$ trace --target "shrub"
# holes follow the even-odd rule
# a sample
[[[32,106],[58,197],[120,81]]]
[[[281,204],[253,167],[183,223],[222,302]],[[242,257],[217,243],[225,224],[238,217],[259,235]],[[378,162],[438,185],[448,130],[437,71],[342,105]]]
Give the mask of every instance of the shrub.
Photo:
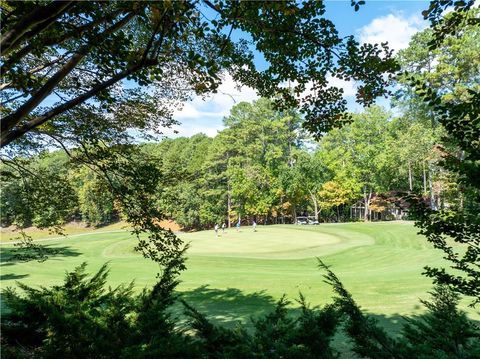
[[[447,286],[437,286],[432,293],[432,302],[422,301],[429,312],[419,319],[409,319],[399,339],[390,337],[372,318],[364,314],[336,276],[321,261],[319,265],[327,271],[326,278],[336,293],[334,304],[311,308],[301,294],[298,301],[300,308],[298,312],[288,310],[289,301],[284,297],[280,299],[271,313],[253,321],[253,331],[240,325],[233,329],[215,325],[188,303],[183,302],[188,320],[187,332],[177,327],[178,318],[172,316],[171,306],[179,300],[175,290],[178,283],[177,277],[183,261],[177,258],[166,265],[156,284],[137,295],[132,290],[133,284],[105,288],[108,275],[107,265],[102,266],[95,275],[87,276],[85,263],[66,275],[63,285],[37,289],[18,283],[24,293],[20,296],[14,289],[7,289],[2,294],[9,311],[2,318],[2,358],[184,358],[241,359],[246,358],[271,359],[327,359],[337,357],[339,353],[332,347],[333,336],[342,328],[353,343],[353,351],[362,358],[480,358],[480,331],[457,307],[459,297]]]

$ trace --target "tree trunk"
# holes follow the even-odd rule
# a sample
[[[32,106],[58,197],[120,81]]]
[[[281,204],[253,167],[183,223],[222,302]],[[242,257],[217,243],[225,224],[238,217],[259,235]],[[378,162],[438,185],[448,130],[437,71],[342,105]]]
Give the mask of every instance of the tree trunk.
[[[318,214],[319,216],[318,203],[317,199],[313,193],[309,189],[309,193],[314,206],[314,216],[316,221],[320,220],[319,219]]]
[[[438,189],[436,199],[436,209],[442,209],[444,208],[443,203],[442,189],[441,185]]]
[[[227,185],[227,220],[228,228],[231,228],[231,217],[230,219],[231,211],[231,201],[230,184],[228,180]]]
[[[283,204],[284,204],[283,199],[284,198],[282,194],[281,199],[281,212],[282,224],[285,224],[285,216]]]
[[[413,191],[413,182],[412,173],[411,164],[412,163],[408,162],[408,170],[409,186],[409,190],[412,191]]]
[[[430,198],[430,206],[432,209],[436,209],[435,206],[435,196],[433,190],[432,172],[431,164],[429,164],[429,169],[428,173],[429,181],[428,179],[429,184]]]
[[[423,161],[423,193],[426,194],[427,192],[427,176],[426,172],[425,161]]]
[[[367,195],[367,192],[365,187],[364,189],[364,205],[365,209],[364,214],[364,221],[368,221],[369,220],[370,210],[370,204],[372,195],[372,191],[370,189]]]

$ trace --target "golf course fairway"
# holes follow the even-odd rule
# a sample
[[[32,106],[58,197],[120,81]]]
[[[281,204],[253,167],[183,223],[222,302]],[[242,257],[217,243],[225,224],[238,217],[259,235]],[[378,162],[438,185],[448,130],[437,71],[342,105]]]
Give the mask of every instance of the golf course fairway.
[[[322,272],[318,267],[317,257],[329,265],[365,311],[375,316],[385,327],[395,329],[402,317],[418,315],[425,311],[418,299],[428,299],[432,281],[421,274],[425,265],[436,266],[445,265],[441,253],[433,248],[417,231],[412,222],[380,222],[371,223],[322,224],[317,226],[277,225],[267,226],[258,225],[255,233],[251,227],[242,227],[238,233],[234,227],[216,236],[213,230],[178,234],[185,242],[189,243],[187,269],[181,276],[181,283],[178,288],[185,300],[217,322],[232,326],[238,321],[248,323],[250,317],[268,312],[279,298],[284,294],[290,299],[294,308],[300,291],[313,306],[331,302],[332,291],[323,281]],[[65,238],[45,240],[42,244],[59,250],[57,254],[49,257],[45,262],[20,262],[11,260],[13,245],[7,244],[1,245],[1,287],[15,286],[17,281],[34,286],[49,286],[61,283],[66,271],[70,271],[83,262],[88,262],[88,272],[94,272],[108,260],[110,269],[109,284],[113,286],[135,280],[135,288],[139,290],[154,283],[158,266],[134,252],[135,239],[127,230],[116,229],[112,231],[97,231],[69,236]],[[477,311],[467,308],[465,300],[461,306],[472,319],[480,319]]]

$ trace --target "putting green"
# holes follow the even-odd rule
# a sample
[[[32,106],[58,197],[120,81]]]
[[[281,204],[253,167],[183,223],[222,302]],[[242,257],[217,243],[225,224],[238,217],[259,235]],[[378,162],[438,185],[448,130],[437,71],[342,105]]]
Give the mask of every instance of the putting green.
[[[243,227],[238,233],[233,227],[217,237],[213,231],[178,234],[181,238],[190,243],[187,265],[188,269],[182,274],[179,289],[187,300],[219,322],[231,324],[237,320],[246,322],[248,318],[268,311],[276,300],[284,294],[294,300],[301,291],[313,305],[330,302],[332,293],[328,285],[323,283],[322,272],[318,269],[316,257],[320,258],[332,268],[363,309],[377,316],[384,325],[394,327],[402,317],[420,314],[424,310],[419,304],[419,298],[428,298],[428,292],[431,288],[431,281],[420,274],[425,265],[442,266],[441,253],[433,249],[417,231],[411,222],[382,222],[374,223],[324,224],[317,226],[300,226],[290,225],[258,226],[255,233],[251,227]],[[49,247],[56,248],[61,251],[42,263],[8,261],[12,250],[12,245],[1,245],[2,258],[1,269],[2,287],[14,286],[16,280],[29,285],[51,285],[60,283],[65,273],[86,260],[90,271],[95,271],[107,260],[110,264],[110,284],[114,285],[135,280],[136,288],[140,289],[154,282],[158,267],[133,251],[135,240],[127,231],[116,230],[107,232],[97,232],[42,242]],[[473,319],[480,318],[478,314],[462,305]]]

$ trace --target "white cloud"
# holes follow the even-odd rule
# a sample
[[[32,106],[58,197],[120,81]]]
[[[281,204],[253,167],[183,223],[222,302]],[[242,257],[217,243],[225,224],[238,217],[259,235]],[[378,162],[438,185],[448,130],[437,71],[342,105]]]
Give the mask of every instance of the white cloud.
[[[356,95],[357,89],[354,80],[348,80],[348,81],[340,79],[334,77],[330,74],[328,74],[326,79],[329,87],[335,87],[343,89],[343,97],[352,97]],[[299,98],[303,98],[307,96],[317,96],[316,92],[314,89],[314,81],[309,81],[305,86],[305,90],[300,94]],[[292,80],[291,85],[293,86],[297,86],[298,82]],[[283,86],[286,87],[286,83],[283,84]]]
[[[399,12],[397,13],[391,14],[373,19],[369,24],[363,27],[358,30],[359,38],[361,43],[375,43],[388,42],[390,48],[396,52],[399,50],[407,47],[412,36],[417,32],[423,29],[428,25],[420,15],[414,15],[406,18],[403,13]]]
[[[167,137],[173,138],[180,137],[190,137],[196,134],[202,133],[210,137],[215,137],[219,131],[220,131],[224,128],[222,125],[211,127],[199,125],[192,123],[186,124],[181,124],[168,129],[163,129],[163,135]]]
[[[328,82],[330,86],[337,87],[343,89],[345,98],[346,97],[351,96],[355,96],[357,90],[354,81],[350,80],[348,81],[332,77],[330,74],[327,78]]]
[[[172,131],[165,130],[164,133],[168,136],[190,136],[196,133],[204,133],[210,136],[214,136],[218,130],[223,129],[223,117],[227,116],[232,106],[240,102],[245,101],[250,102],[258,98],[255,90],[246,86],[237,87],[231,76],[227,74],[218,89],[218,92],[205,98],[197,96],[194,99],[183,104],[183,107],[174,113],[174,118],[182,123],[174,128],[180,133],[175,135]]]

